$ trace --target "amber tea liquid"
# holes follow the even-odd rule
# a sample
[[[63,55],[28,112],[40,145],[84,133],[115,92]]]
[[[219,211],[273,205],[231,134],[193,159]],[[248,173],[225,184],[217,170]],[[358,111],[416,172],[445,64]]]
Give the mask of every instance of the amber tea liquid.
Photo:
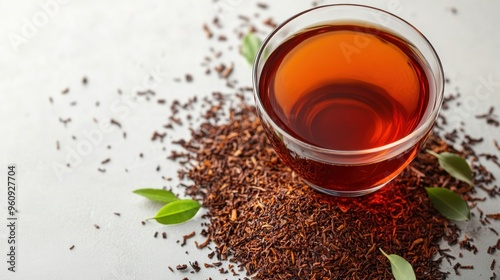
[[[305,30],[284,42],[271,53],[263,68],[259,86],[260,98],[266,111],[274,122],[282,129],[295,138],[317,147],[341,151],[351,151],[372,149],[392,143],[408,135],[417,127],[429,110],[429,86],[425,66],[419,53],[406,41],[387,31],[367,27],[354,23],[319,26]],[[375,186],[380,182],[384,182],[398,174],[406,163],[413,159],[419,148],[419,143],[396,158],[380,161],[373,159],[373,163],[348,165],[326,163],[303,158],[300,154],[291,153],[280,139],[265,126],[270,139],[281,158],[296,170],[308,182],[323,188],[349,192]]]

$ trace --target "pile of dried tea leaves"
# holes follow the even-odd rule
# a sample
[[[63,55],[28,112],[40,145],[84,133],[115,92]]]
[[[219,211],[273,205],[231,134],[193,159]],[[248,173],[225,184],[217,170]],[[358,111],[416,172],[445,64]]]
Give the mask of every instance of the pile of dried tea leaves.
[[[432,206],[425,191],[426,186],[440,186],[450,188],[472,201],[471,187],[450,177],[446,172],[439,168],[435,158],[427,153],[422,153],[391,183],[376,193],[359,198],[338,198],[318,193],[309,187],[288,167],[280,160],[267,140],[253,106],[243,104],[239,107],[231,107],[228,122],[220,124],[216,121],[223,106],[214,105],[207,110],[206,121],[197,130],[193,130],[190,141],[177,141],[186,151],[173,153],[173,157],[185,166],[179,173],[180,177],[192,180],[186,191],[188,195],[201,199],[204,207],[208,208],[205,235],[216,244],[215,254],[219,260],[229,260],[258,279],[390,279],[392,275],[386,258],[380,253],[379,248],[389,253],[400,255],[411,263],[418,279],[445,279],[448,273],[440,272],[440,264],[444,258],[452,261],[454,257],[439,248],[439,243],[443,238],[450,244],[459,243],[459,228],[441,216]],[[430,135],[425,148],[438,152],[448,151],[461,154],[436,135]],[[478,163],[474,164],[476,184],[490,184],[494,178]],[[459,265],[456,269],[457,275],[460,268],[469,269],[467,265]],[[219,95],[218,101],[223,104],[223,97]],[[233,269],[233,275],[240,275]]]

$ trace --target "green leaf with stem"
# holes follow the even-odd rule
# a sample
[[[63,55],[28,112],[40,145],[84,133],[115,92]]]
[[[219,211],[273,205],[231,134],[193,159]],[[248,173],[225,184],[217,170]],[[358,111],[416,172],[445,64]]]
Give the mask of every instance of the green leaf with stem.
[[[250,32],[249,33],[245,35],[242,42],[241,51],[242,54],[250,65],[253,65],[256,56],[262,43],[260,39],[254,34],[254,33]]]
[[[167,203],[173,202],[179,200],[173,192],[161,189],[143,188],[145,189],[138,189],[133,191],[133,193],[140,195],[154,201],[160,202]]]
[[[199,202],[195,200],[189,199],[182,199],[170,203],[161,208],[154,217],[148,219],[155,219],[159,223],[167,225],[168,224],[176,224],[184,222],[189,220],[196,215],[201,206]]]
[[[445,152],[438,154],[430,150],[427,150],[427,154],[428,153],[434,156],[438,159],[440,166],[452,176],[457,179],[465,182],[472,186],[473,175],[470,167],[467,162],[463,158],[458,155],[453,153]]]
[[[436,209],[445,217],[451,220],[456,221],[466,221],[470,219],[470,210],[468,205],[466,201],[462,199],[462,197],[456,193],[448,189],[444,188],[431,187],[427,187],[426,190],[430,200]]]
[[[396,280],[416,280],[416,277],[412,267],[410,263],[403,258],[395,254],[391,254],[389,255],[384,252],[380,247],[379,249],[386,258],[390,261],[392,273],[395,279]]]

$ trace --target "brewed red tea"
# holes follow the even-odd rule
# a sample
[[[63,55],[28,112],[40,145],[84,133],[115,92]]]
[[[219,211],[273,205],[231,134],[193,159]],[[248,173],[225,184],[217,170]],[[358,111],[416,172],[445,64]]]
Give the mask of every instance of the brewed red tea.
[[[413,45],[389,31],[367,27],[359,23],[323,25],[304,30],[281,43],[267,58],[260,77],[258,94],[264,109],[275,124],[294,138],[318,148],[340,151],[355,151],[372,149],[392,143],[409,135],[430,113],[428,72],[425,61]],[[270,139],[279,155],[307,181],[315,186],[345,192],[358,191],[382,184],[397,175],[418,151],[420,143],[414,145],[398,156],[379,161],[380,154],[374,154],[365,161],[369,164],[336,164],[304,157],[298,152],[290,152],[278,135],[265,125]]]

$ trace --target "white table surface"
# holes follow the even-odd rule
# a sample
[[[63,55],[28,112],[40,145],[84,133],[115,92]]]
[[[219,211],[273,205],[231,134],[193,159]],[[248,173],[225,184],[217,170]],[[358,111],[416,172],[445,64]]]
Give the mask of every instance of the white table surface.
[[[168,184],[161,176],[176,177],[178,165],[165,159],[168,154],[161,148],[171,149],[170,139],[187,138],[187,128],[170,131],[165,143],[150,142],[151,134],[166,122],[169,102],[176,98],[184,99],[193,95],[206,96],[217,90],[229,92],[222,80],[213,75],[205,76],[200,65],[210,45],[218,46],[215,40],[208,41],[202,29],[202,23],[209,23],[216,14],[220,17],[229,40],[224,46],[234,46],[233,50],[225,53],[222,61],[235,62],[234,76],[243,85],[251,85],[250,68],[237,52],[238,41],[233,32],[239,14],[251,16],[258,11],[262,20],[271,16],[278,22],[311,6],[311,1],[273,1],[265,12],[257,7],[255,1],[223,0],[218,2],[186,0],[119,1],[74,0],[0,1],[0,171],[0,176],[6,177],[7,164],[17,164],[18,192],[17,273],[8,272],[5,260],[0,267],[0,279],[181,279],[186,276],[192,279],[231,279],[230,275],[222,276],[214,270],[204,268],[197,274],[172,273],[166,268],[197,259],[202,265],[209,250],[198,251],[193,244],[193,240],[204,241],[198,233],[184,248],[174,242],[193,230],[199,231],[202,220],[199,214],[190,222],[175,226],[163,226],[153,221],[144,226],[139,222],[155,213],[157,205],[131,193],[135,188],[175,186],[175,180]],[[474,115],[486,112],[490,105],[500,106],[500,38],[498,34],[500,1],[358,1],[394,12],[411,22],[428,37],[441,57],[446,75],[451,81],[445,92],[454,92],[457,86],[466,105],[464,110],[452,109],[447,116],[466,122],[466,129],[472,136],[483,136],[486,142],[478,147],[482,150],[494,152],[493,139],[500,139],[500,130],[475,119]],[[492,273],[489,268],[492,258],[497,258],[496,274],[500,276],[499,252],[492,256],[485,253],[487,245],[499,238],[481,228],[477,219],[461,224],[465,234],[475,237],[480,253],[474,256],[465,252],[462,264],[473,264],[476,269],[472,271],[463,270],[460,278],[451,273],[451,279],[489,279]],[[112,118],[119,121],[124,127],[107,133],[78,161],[72,158],[71,167],[62,174],[54,171],[55,166],[63,165],[85,138],[85,133],[99,128],[92,118],[103,122]],[[140,99],[131,106],[125,106],[123,99],[148,82],[148,76],[156,74],[160,79],[147,85],[158,93],[150,103]],[[0,191],[0,260],[7,259],[7,228],[6,187]],[[499,212],[498,200],[487,200],[481,207],[486,213]],[[173,83],[173,78],[183,78],[187,72],[194,76],[194,83]],[[155,231],[167,232],[168,239],[152,238]],[[69,117],[73,119],[66,127],[57,119]],[[496,176],[500,179],[500,168],[488,164]],[[160,107],[154,99],[165,98],[168,104]],[[43,4],[53,3],[47,17]],[[500,232],[500,222],[494,222],[491,226]],[[38,23],[30,31],[26,21]],[[88,77],[88,85],[82,86],[82,76]],[[100,161],[111,157],[111,162],[103,166]],[[23,36],[23,40],[11,43],[15,36]],[[490,87],[482,85],[483,80],[491,80]],[[71,89],[67,95],[60,94],[65,87]],[[117,105],[124,106],[129,110],[116,110]],[[102,165],[106,170],[105,174],[97,171]],[[60,142],[61,150],[56,150],[56,141]],[[127,131],[127,139],[123,139],[122,131]],[[119,96],[116,89],[122,89],[123,95]],[[474,95],[478,87],[482,95]],[[160,164],[161,172],[155,170]],[[444,269],[451,270],[446,263]]]

